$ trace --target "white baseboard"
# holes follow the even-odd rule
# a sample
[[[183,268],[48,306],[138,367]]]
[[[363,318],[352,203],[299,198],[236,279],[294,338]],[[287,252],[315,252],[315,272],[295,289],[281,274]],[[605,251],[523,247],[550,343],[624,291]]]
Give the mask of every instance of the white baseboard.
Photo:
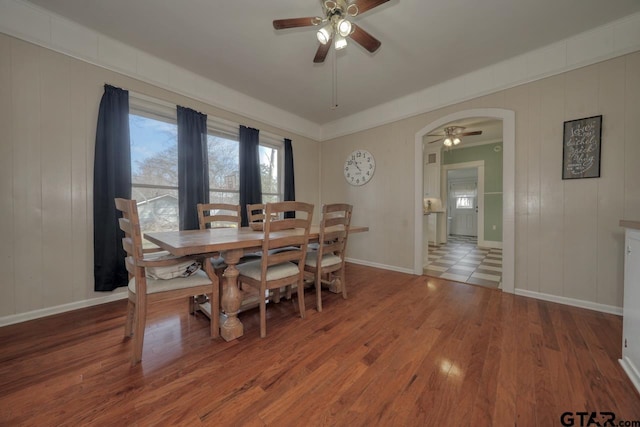
[[[623,358],[618,360],[623,369],[626,373],[637,390],[640,394],[640,375],[631,362],[627,358],[623,357]]]
[[[531,291],[516,288],[514,294],[552,302],[583,308],[606,313],[622,316],[623,312],[622,307],[619,307],[603,304],[582,300]]]
[[[111,302],[127,298],[128,296],[127,288],[123,287],[106,296],[79,301],[31,311],[18,314],[0,317],[0,327],[23,322],[79,309]]]
[[[349,258],[345,258],[345,261],[350,263],[378,268],[382,269],[387,270],[415,275],[413,269],[404,268],[367,261]]]
[[[496,241],[482,240],[483,241],[478,241],[478,247],[484,248],[501,249],[502,249],[503,245],[504,244],[500,241]]]
[[[18,314],[0,317],[0,327],[23,322],[78,309],[107,303],[127,298],[126,288],[122,288],[122,291],[117,290],[113,293],[103,297],[94,298],[42,309],[35,310]],[[613,306],[537,292],[519,289],[515,289],[515,294],[528,297],[602,312],[622,316],[623,311],[621,307]],[[386,270],[415,275],[412,269],[399,267],[362,260],[350,258],[346,258],[347,262]],[[620,364],[624,363],[621,359]]]

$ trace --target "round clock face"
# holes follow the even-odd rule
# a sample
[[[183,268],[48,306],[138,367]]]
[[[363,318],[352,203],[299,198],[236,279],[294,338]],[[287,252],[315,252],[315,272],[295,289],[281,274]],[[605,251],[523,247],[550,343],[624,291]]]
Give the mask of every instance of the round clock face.
[[[373,176],[375,169],[375,161],[373,156],[367,150],[356,150],[349,155],[345,161],[344,172],[345,179],[352,185],[360,186],[368,182]]]

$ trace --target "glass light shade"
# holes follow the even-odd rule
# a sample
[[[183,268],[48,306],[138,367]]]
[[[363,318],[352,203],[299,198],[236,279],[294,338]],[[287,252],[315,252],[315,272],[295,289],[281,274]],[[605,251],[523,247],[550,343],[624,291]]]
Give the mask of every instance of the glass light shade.
[[[337,31],[341,36],[346,37],[351,34],[352,26],[352,24],[348,21],[344,19],[342,19],[338,21],[337,27]]]
[[[332,30],[331,25],[328,25],[318,30],[317,34],[317,38],[320,43],[324,45],[330,40]]]
[[[335,48],[336,50],[340,50],[346,47],[347,45],[347,40],[343,37],[339,35],[336,36],[335,44]]]
[[[453,142],[451,138],[450,137],[446,137],[448,138],[445,138],[444,143],[445,146],[449,147],[453,145]]]
[[[456,137],[453,140],[453,144],[456,145],[457,145],[461,142],[460,138]]]

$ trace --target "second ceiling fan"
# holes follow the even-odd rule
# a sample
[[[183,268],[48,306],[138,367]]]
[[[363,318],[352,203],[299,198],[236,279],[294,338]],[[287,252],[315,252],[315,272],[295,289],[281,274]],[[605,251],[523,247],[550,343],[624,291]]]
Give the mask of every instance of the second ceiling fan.
[[[317,37],[320,44],[314,58],[314,63],[323,63],[332,44],[338,50],[346,47],[346,39],[350,38],[371,53],[375,52],[380,46],[381,42],[360,27],[350,21],[350,18],[354,17],[389,1],[389,0],[327,0],[321,2],[324,16],[283,19],[274,20],[273,25],[276,30],[310,26],[322,26],[317,32]]]
[[[459,144],[463,136],[481,135],[483,131],[479,130],[479,131],[464,132],[465,127],[461,126],[449,126],[444,128],[444,135],[436,134],[430,134],[426,136],[437,137],[440,138],[427,142],[430,144],[443,140],[444,146],[449,147]]]

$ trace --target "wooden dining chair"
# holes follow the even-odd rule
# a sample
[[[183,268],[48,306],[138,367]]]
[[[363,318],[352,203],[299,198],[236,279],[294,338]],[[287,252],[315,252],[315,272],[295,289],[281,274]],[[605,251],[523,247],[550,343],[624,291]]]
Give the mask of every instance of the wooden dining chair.
[[[322,312],[322,284],[333,284],[336,288],[341,289],[343,298],[347,298],[345,275],[345,255],[352,213],[352,206],[348,204],[325,204],[322,210],[322,217],[319,228],[319,244],[317,250],[308,254],[305,261],[305,271],[314,275],[318,312]]]
[[[147,305],[159,301],[184,298],[188,302],[193,295],[206,294],[212,300],[211,337],[219,336],[219,292],[215,274],[209,263],[204,263],[205,271],[199,270],[188,276],[188,266],[192,266],[196,259],[189,257],[177,257],[167,254],[159,255],[143,248],[141,231],[136,201],[116,197],[115,202],[117,210],[122,211],[122,216],[119,220],[120,229],[125,233],[121,243],[126,253],[125,264],[129,274],[127,319],[125,325],[125,336],[133,338],[132,366],[141,361],[146,320]],[[163,279],[158,277],[172,277],[178,277]]]
[[[241,223],[241,212],[240,205],[221,203],[212,203],[208,204],[197,204],[199,223],[199,229],[216,228],[226,228],[230,227],[235,228],[239,228]]]
[[[276,219],[265,222],[262,250],[263,255],[261,260],[251,261],[237,266],[239,273],[238,281],[251,286],[259,290],[260,314],[260,334],[263,339],[266,335],[266,301],[269,290],[279,291],[281,287],[296,285],[300,316],[304,318],[305,314],[304,293],[304,266],[314,205],[306,203],[290,202],[267,203],[265,207],[265,218],[282,218],[282,213],[289,211],[296,211],[296,218]],[[273,250],[296,245],[300,250],[294,250],[278,252]]]
[[[206,204],[198,203],[197,208],[199,223],[199,229],[239,228],[241,225],[241,214],[240,205],[224,203],[210,203]],[[218,281],[218,286],[221,291],[220,283],[222,283],[224,270],[227,266],[222,256],[209,259],[214,269],[215,274]],[[207,301],[201,296],[197,296],[191,301],[190,312],[193,314],[197,308],[197,302],[201,303]]]
[[[246,204],[248,222],[251,223],[260,222],[264,222],[265,216],[265,204],[262,203],[258,204]]]

